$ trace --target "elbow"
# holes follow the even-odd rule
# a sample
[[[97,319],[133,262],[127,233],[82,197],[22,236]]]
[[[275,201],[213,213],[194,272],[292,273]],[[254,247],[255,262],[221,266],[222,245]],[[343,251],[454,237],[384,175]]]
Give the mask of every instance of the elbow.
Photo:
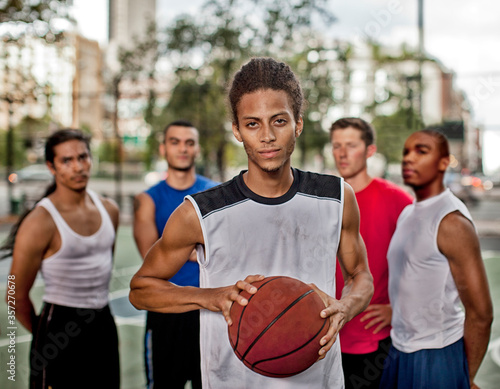
[[[129,300],[132,305],[137,309],[140,310],[144,309],[140,303],[139,300],[139,287],[135,284],[138,284],[134,276],[131,281],[130,285]]]
[[[476,312],[468,313],[466,310],[466,320],[473,324],[482,331],[490,332],[494,317],[492,306],[488,309],[486,309],[480,312]]]

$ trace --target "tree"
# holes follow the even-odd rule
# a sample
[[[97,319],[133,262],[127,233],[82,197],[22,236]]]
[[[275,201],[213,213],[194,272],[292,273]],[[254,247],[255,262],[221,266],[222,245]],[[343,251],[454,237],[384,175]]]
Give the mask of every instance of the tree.
[[[306,96],[312,100],[310,105],[313,115],[306,115],[309,133],[304,139],[301,147],[303,158],[310,147],[320,150],[328,138],[321,127],[318,115],[326,112],[328,101],[332,95],[331,83],[327,81],[328,71],[323,60],[308,62],[307,58],[310,51],[308,44],[314,37],[312,25],[321,17],[329,23],[335,19],[326,8],[327,0],[272,0],[207,0],[196,19],[185,14],[165,28],[159,39],[164,42],[162,56],[167,55],[177,78],[177,86],[173,89],[170,101],[161,114],[160,120],[149,118],[154,130],[152,136],[156,140],[156,134],[161,130],[157,125],[182,116],[193,121],[200,130],[201,140],[204,151],[205,164],[210,161],[217,167],[219,178],[223,181],[227,162],[226,153],[230,144],[228,117],[224,110],[226,89],[233,73],[252,56],[272,56],[292,64],[301,79],[307,79]],[[249,9],[256,17],[248,18]],[[320,45],[313,50],[323,51]]]
[[[38,0],[27,1],[19,0],[8,0],[0,2],[0,23],[5,27],[2,31],[2,65],[4,76],[7,81],[6,86],[0,95],[0,99],[6,103],[8,114],[8,129],[6,137],[6,174],[8,178],[14,167],[14,125],[13,118],[14,110],[19,111],[18,106],[24,106],[27,102],[35,100],[43,96],[47,97],[46,92],[51,86],[38,82],[36,78],[32,76],[30,67],[23,66],[21,59],[21,51],[30,47],[25,43],[29,39],[39,39],[47,43],[52,43],[61,39],[63,30],[59,29],[55,21],[62,18],[70,20],[67,10],[66,1]],[[12,183],[7,180],[8,196],[12,207]],[[10,57],[18,56],[12,61]]]
[[[372,122],[377,134],[377,149],[386,159],[388,163],[399,163],[402,159],[402,149],[405,141],[410,134],[414,132],[413,125],[417,124],[417,127],[422,128],[421,123],[418,119],[418,114],[411,108],[400,108],[398,111],[391,115],[386,116],[380,115],[375,117]]]

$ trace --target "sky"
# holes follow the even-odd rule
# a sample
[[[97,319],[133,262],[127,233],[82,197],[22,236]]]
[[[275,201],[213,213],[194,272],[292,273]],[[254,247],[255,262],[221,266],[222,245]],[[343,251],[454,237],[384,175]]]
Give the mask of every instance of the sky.
[[[488,173],[500,168],[500,71],[500,2],[496,0],[442,0],[436,1],[422,0],[424,11],[424,49],[428,55],[439,60],[445,67],[456,74],[456,85],[466,93],[473,109],[473,121],[483,130],[483,155],[485,167]],[[404,42],[413,47],[418,47],[418,0],[330,0],[331,9],[338,20],[326,28],[326,33],[333,37],[348,39],[355,42],[368,36],[386,45],[397,46]],[[83,36],[105,43],[107,28],[107,0],[74,0],[75,14]],[[168,21],[181,13],[197,13],[204,0],[179,1],[175,0],[157,0],[157,15],[160,22]]]

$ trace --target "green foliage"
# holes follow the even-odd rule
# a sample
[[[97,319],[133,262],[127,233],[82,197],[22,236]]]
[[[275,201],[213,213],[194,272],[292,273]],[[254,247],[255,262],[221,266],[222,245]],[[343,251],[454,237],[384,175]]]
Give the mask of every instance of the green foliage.
[[[158,56],[165,56],[176,70],[177,84],[173,89],[169,102],[159,115],[154,114],[155,96],[150,97],[145,119],[154,128],[147,145],[150,149],[148,157],[152,157],[157,149],[158,135],[168,122],[181,118],[191,121],[199,130],[202,149],[202,165],[215,165],[219,177],[223,180],[226,165],[233,164],[234,158],[238,159],[242,149],[228,141],[232,138],[226,109],[226,89],[235,71],[253,56],[271,56],[291,64],[298,73],[299,78],[306,81],[304,92],[310,101],[309,110],[305,116],[307,135],[300,138],[303,159],[309,150],[316,152],[321,151],[329,136],[321,129],[320,116],[325,114],[331,101],[332,91],[325,60],[309,62],[307,58],[314,35],[312,31],[314,16],[329,23],[335,19],[327,9],[327,0],[207,0],[196,18],[185,14],[156,34]],[[312,49],[321,52],[323,46],[319,44]],[[248,18],[249,11],[256,17]]]
[[[388,116],[378,116],[373,119],[372,123],[376,131],[377,137],[376,142],[378,152],[382,154],[386,159],[388,163],[402,162],[402,151],[405,141],[410,134],[423,127],[416,114],[412,109],[401,109],[392,115]]]
[[[48,42],[54,42],[58,40],[62,37],[62,32],[52,21],[61,17],[71,22],[75,21],[70,16],[68,12],[68,5],[66,0],[6,0],[0,2],[0,23],[12,23],[12,29],[10,29],[8,34],[11,39],[15,40],[26,34],[39,37]]]

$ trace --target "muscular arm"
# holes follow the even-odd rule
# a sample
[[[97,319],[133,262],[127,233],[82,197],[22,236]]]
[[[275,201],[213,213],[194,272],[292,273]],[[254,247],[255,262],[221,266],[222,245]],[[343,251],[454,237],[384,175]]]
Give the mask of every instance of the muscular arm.
[[[343,275],[345,285],[342,292],[342,296],[340,300],[336,300],[330,297],[326,298],[328,306],[321,313],[322,317],[326,317],[330,316],[331,320],[330,329],[327,335],[321,340],[321,344],[326,346],[320,350],[320,355],[325,354],[331,347],[335,341],[338,333],[345,323],[364,310],[369,303],[373,294],[373,279],[368,267],[366,255],[366,251],[364,243],[359,232],[359,212],[352,188],[346,183],[344,192],[345,196],[341,237],[337,254],[339,262]]]
[[[187,286],[178,286],[168,281],[184,264],[197,244],[204,243],[200,224],[193,206],[189,201],[185,200],[171,215],[166,225],[162,236],[153,246],[146,255],[142,265],[131,281],[130,301],[136,308],[165,313],[179,313],[202,308],[217,312],[221,311],[230,325],[229,310],[233,300],[245,306],[248,301],[238,294],[242,290],[246,290],[250,293],[255,293],[257,289],[249,284],[261,276],[250,276],[234,285],[219,288],[205,289]]]
[[[37,207],[31,212],[21,224],[17,233],[13,253],[13,259],[11,267],[10,274],[15,277],[15,310],[17,320],[28,330],[32,333],[32,318],[36,316],[33,304],[29,295],[42,261],[45,256],[51,255],[51,249],[50,245],[56,232],[56,227],[47,211],[40,207]]]
[[[439,249],[448,259],[452,275],[458,290],[459,295],[465,309],[464,339],[469,369],[471,385],[487,350],[493,317],[492,303],[486,273],[481,255],[478,237],[472,223],[459,212],[455,212],[446,216],[442,221],[439,228],[437,241]]]
[[[365,309],[369,303],[373,294],[373,280],[367,262],[366,248],[359,232],[359,212],[353,191],[346,183],[345,192],[344,213],[341,238],[337,255],[344,280],[344,286],[340,302],[345,306],[345,322],[350,320]]]
[[[134,209],[133,232],[134,238],[141,257],[144,259],[149,250],[158,239],[159,237],[155,222],[155,204],[151,197],[145,193],[139,193],[134,199]]]

